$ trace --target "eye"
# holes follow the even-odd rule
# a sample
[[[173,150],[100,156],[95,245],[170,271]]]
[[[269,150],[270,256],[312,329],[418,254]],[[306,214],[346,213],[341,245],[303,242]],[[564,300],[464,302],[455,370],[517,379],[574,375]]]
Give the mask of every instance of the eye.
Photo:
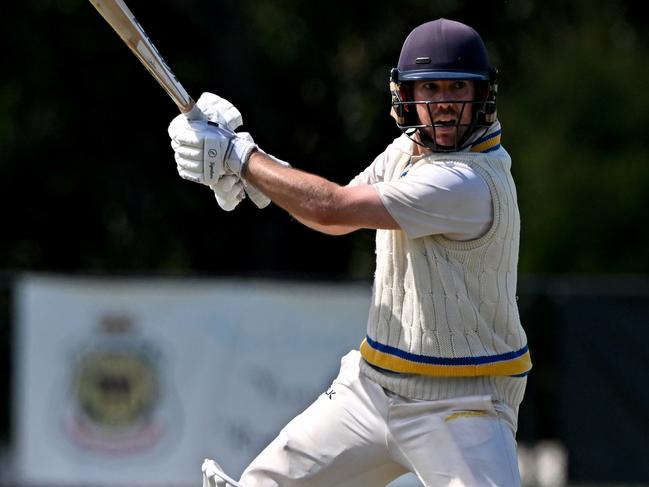
[[[459,80],[454,82],[453,87],[456,90],[464,90],[467,86],[467,82],[464,80]]]
[[[424,90],[431,92],[436,92],[438,88],[437,83],[433,82],[425,82],[422,87],[423,87]]]

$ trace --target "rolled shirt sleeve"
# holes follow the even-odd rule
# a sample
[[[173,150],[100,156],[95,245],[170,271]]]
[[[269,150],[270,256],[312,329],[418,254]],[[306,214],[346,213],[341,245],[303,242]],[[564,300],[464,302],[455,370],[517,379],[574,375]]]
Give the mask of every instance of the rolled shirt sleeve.
[[[493,213],[491,195],[488,185],[481,175],[466,165],[449,162],[438,162],[420,165],[404,173],[399,179],[392,181],[381,181],[376,177],[377,167],[376,160],[372,165],[351,182],[358,180],[357,184],[374,184],[378,191],[385,207],[409,238],[417,238],[429,235],[441,234],[452,240],[469,240],[478,238],[488,232],[493,220]]]

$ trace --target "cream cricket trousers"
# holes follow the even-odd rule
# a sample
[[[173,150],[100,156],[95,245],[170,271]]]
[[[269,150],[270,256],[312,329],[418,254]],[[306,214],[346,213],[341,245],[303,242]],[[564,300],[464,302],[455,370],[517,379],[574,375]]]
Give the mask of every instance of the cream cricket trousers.
[[[413,472],[426,487],[494,486],[511,487],[520,485],[511,408],[503,405],[496,405],[489,396],[475,396],[436,401],[411,400],[391,393],[359,373],[360,352],[352,351],[342,359],[340,372],[328,391],[324,393],[309,407],[284,427],[276,439],[243,472],[240,483],[245,487],[380,487],[407,472]]]

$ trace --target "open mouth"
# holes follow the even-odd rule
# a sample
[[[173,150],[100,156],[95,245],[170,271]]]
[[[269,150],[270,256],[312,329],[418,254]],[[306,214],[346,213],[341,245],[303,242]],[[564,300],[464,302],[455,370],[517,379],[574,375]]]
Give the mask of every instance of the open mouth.
[[[441,127],[454,127],[456,124],[456,120],[452,119],[450,120],[437,120],[435,121],[435,125]]]

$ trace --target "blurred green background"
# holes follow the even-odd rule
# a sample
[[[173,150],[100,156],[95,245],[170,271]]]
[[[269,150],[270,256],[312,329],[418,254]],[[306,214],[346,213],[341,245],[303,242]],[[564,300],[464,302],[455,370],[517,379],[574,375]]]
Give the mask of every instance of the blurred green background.
[[[131,9],[188,91],[195,97],[208,90],[230,99],[242,111],[245,124],[263,149],[298,166],[344,183],[366,166],[399,133],[389,115],[388,72],[396,63],[403,39],[415,25],[442,16],[470,23],[481,33],[500,72],[499,114],[504,127],[503,143],[513,156],[523,222],[520,269],[521,273],[643,273],[649,271],[649,227],[644,224],[649,203],[649,58],[649,36],[639,2],[609,1],[428,1],[320,2],[251,0],[231,2],[189,0],[149,2],[129,1]],[[233,213],[220,212],[209,190],[178,179],[165,128],[176,113],[176,107],[86,0],[33,0],[3,4],[2,55],[3,74],[0,80],[0,191],[4,213],[0,263],[4,269],[116,272],[301,273],[332,277],[366,277],[372,272],[371,235],[362,232],[345,238],[325,237],[305,229],[276,208],[261,212],[246,204]]]
[[[441,16],[471,24],[481,34],[500,73],[498,108],[503,128],[503,144],[512,155],[522,220],[520,273],[530,297],[521,301],[522,312],[529,313],[530,342],[540,365],[539,384],[526,401],[536,418],[522,422],[523,434],[542,436],[543,404],[553,399],[552,353],[544,354],[545,327],[534,322],[557,318],[540,296],[560,277],[585,279],[593,301],[608,293],[608,276],[647,305],[649,264],[649,228],[646,214],[649,207],[649,35],[641,1],[592,0],[426,1],[417,0],[358,2],[334,0],[327,2],[248,0],[222,2],[203,0],[129,0],[128,5],[193,98],[208,90],[226,97],[242,111],[245,126],[264,150],[297,166],[343,184],[363,169],[399,132],[389,115],[388,73],[397,61],[403,39],[414,26]],[[260,212],[246,201],[232,213],[220,211],[209,189],[178,179],[166,129],[177,110],[171,101],[89,3],[83,0],[29,0],[2,4],[0,98],[0,204],[3,210],[0,268],[4,275],[3,316],[10,316],[7,293],[13,276],[22,271],[105,274],[226,275],[311,279],[370,279],[373,272],[373,232],[363,231],[344,237],[328,237],[308,230],[274,206]],[[8,384],[11,348],[9,321],[0,322],[0,383]],[[0,403],[0,437],[8,437],[8,410]],[[640,348],[643,359],[633,375],[646,380],[646,348]],[[647,314],[632,315],[642,329],[647,330]]]

